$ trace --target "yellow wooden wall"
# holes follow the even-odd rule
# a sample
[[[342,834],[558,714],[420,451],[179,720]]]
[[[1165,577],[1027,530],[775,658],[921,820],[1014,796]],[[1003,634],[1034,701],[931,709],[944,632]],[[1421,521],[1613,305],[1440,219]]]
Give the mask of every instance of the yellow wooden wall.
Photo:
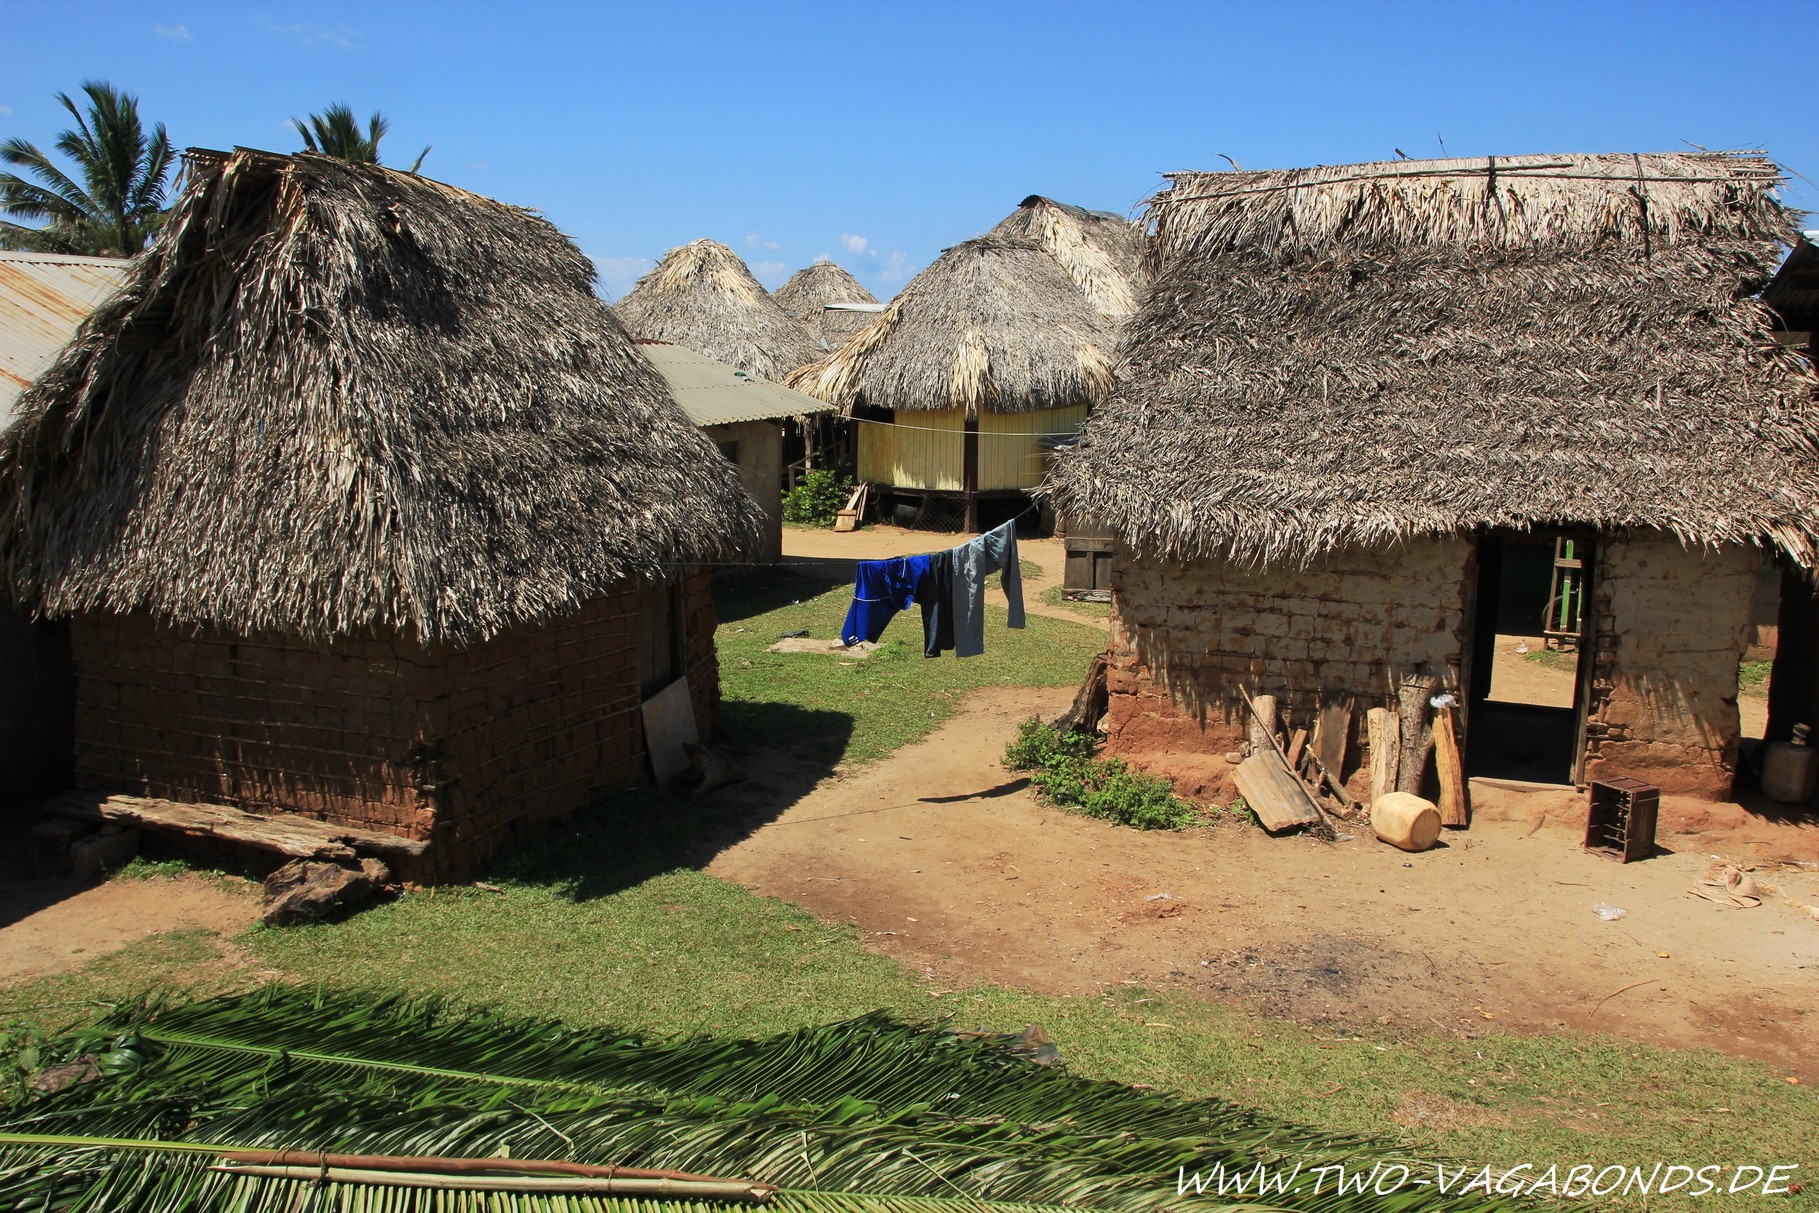
[[[898,424],[858,421],[857,474],[862,481],[899,487],[958,492],[963,488],[964,417],[960,410],[898,412]],[[1031,490],[1039,485],[1043,471],[1043,437],[1076,433],[1086,417],[1086,405],[1011,414],[983,413],[979,420],[979,490]]]

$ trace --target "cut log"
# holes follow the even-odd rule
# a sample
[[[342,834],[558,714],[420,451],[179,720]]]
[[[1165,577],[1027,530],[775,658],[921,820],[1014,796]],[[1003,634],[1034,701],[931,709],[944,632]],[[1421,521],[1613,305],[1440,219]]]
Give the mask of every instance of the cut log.
[[[1100,720],[1105,716],[1108,706],[1108,658],[1102,653],[1093,658],[1086,676],[1070,708],[1052,723],[1061,732],[1096,732]]]
[[[1370,817],[1372,828],[1379,839],[1406,851],[1417,852],[1431,848],[1439,836],[1440,822],[1438,810],[1433,803],[1415,795],[1401,792],[1390,792],[1376,799],[1371,806]]]
[[[1433,724],[1434,754],[1441,798],[1437,804],[1442,826],[1461,828],[1469,825],[1469,790],[1464,774],[1453,716],[1453,709],[1449,707],[1435,710]]]
[[[1343,774],[1351,722],[1353,702],[1349,695],[1334,698],[1323,704],[1319,711],[1313,736],[1313,751],[1322,768],[1337,780]]]
[[[1432,729],[1428,722],[1429,700],[1435,693],[1439,681],[1432,676],[1414,675],[1404,679],[1400,689],[1400,748],[1397,790],[1417,796],[1421,794],[1425,781],[1427,762],[1433,743]]]
[[[1366,717],[1370,754],[1370,797],[1372,801],[1396,788],[1399,754],[1399,732],[1396,715],[1387,708],[1377,707],[1368,710]]]
[[[153,831],[244,845],[294,858],[349,862],[366,853],[395,861],[422,858],[429,842],[331,824],[294,814],[258,815],[233,806],[187,803],[122,795],[72,792],[46,803],[46,810],[78,820],[122,823]]]
[[[1277,740],[1277,700],[1275,696],[1257,695],[1249,698],[1251,714],[1248,733],[1252,754],[1280,752],[1280,744]]]
[[[269,926],[321,921],[342,911],[355,908],[369,900],[390,877],[386,866],[376,858],[365,858],[352,865],[304,860],[292,860],[269,875],[264,882],[264,920]]]
[[[1302,782],[1291,773],[1280,753],[1271,746],[1253,754],[1237,766],[1234,779],[1240,793],[1266,830],[1278,832],[1299,826],[1318,825],[1321,821],[1318,810]]]

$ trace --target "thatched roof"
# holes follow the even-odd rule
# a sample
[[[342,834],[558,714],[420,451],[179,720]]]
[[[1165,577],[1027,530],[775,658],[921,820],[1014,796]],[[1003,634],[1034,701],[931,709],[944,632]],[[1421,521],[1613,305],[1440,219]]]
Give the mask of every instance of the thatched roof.
[[[820,260],[796,272],[773,296],[789,315],[808,327],[828,351],[836,348],[875,318],[875,313],[861,310],[829,310],[829,305],[850,304],[877,304],[876,297],[844,269],[831,261]]]
[[[1120,216],[1061,203],[1033,194],[988,234],[1005,239],[1027,241],[1041,246],[1064,267],[1097,311],[1120,322],[1135,312],[1146,279],[1143,270],[1144,235],[1141,227]]]
[[[59,361],[20,399],[20,421],[0,439],[0,572],[25,605],[47,614],[143,610],[180,623],[323,638],[382,626],[430,641],[475,642],[510,626],[569,611],[624,578],[723,555],[756,539],[756,512],[729,466],[675,405],[662,379],[592,292],[593,267],[574,245],[538,216],[419,177],[318,155],[191,153],[187,185],[159,242],[133,263],[123,287],[90,317]]]
[[[1156,279],[1127,329],[1117,388],[1054,471],[1048,489],[1067,515],[1104,524],[1134,549],[1152,555],[1299,562],[1336,547],[1496,526],[1543,524],[1662,528],[1693,544],[1771,540],[1810,565],[1819,536],[1819,478],[1812,373],[1797,354],[1772,344],[1769,315],[1756,298],[1792,229],[1773,193],[1780,172],[1760,156],[1705,154],[1554,156],[1388,163],[1291,171],[1175,174],[1149,205]]]
[[[719,242],[701,239],[673,249],[612,308],[635,338],[685,346],[706,357],[766,379],[781,381],[787,373],[822,355],[818,340],[763,289],[737,254]]]
[[[956,409],[1010,413],[1094,403],[1102,399],[1108,388],[1117,333],[1114,323],[1093,308],[1061,265],[1035,243],[986,236],[950,248],[906,285],[882,314],[832,355],[789,376],[788,385],[848,410],[860,405],[910,411]]]

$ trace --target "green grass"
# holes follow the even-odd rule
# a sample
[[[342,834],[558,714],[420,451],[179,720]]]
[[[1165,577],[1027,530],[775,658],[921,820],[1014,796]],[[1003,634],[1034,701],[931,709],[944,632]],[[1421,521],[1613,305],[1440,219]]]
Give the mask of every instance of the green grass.
[[[1767,691],[1773,663],[1769,661],[1744,661],[1739,666],[1739,681],[1740,691],[1747,694],[1764,695]]]
[[[1066,609],[1087,617],[1103,620],[1110,618],[1110,604],[1106,602],[1097,602],[1066,598],[1061,586],[1053,586],[1043,591],[1040,598],[1043,602]]]
[[[1225,1098],[1332,1133],[1399,1134],[1417,1154],[1500,1164],[1803,1162],[1802,1179],[1819,1153],[1819,1114],[1811,1085],[1788,1085],[1786,1072],[1708,1052],[1674,1052],[1588,1036],[1455,1035],[1391,1025],[1346,1033],[1249,1016],[1186,991],[1122,987],[1072,998],[996,988],[950,989],[865,948],[856,932],[700,872],[707,857],[772,811],[736,787],[701,805],[648,793],[622,796],[504,858],[487,878],[499,891],[468,887],[411,893],[336,924],[252,931],[231,942],[201,931],[170,932],[99,958],[75,972],[0,989],[0,1037],[93,1020],[102,1005],[153,986],[208,992],[248,987],[273,974],[295,982],[447,996],[461,1002],[649,1033],[755,1034],[832,1021],[879,1008],[916,1019],[947,1018],[962,1028],[1043,1025],[1077,1073]],[[721,650],[730,724],[753,755],[778,747],[813,771],[835,761],[866,761],[919,736],[947,716],[967,688],[993,683],[1072,682],[1103,641],[1094,629],[1034,618],[1024,634],[1006,632],[996,611],[982,659],[921,658],[914,615],[894,621],[886,650],[866,663],[820,654],[764,654],[777,634],[803,628],[830,637],[845,613],[846,590],[792,576],[767,576],[725,589]],[[1657,1198],[1648,1209],[1742,1211],[1768,1207],[1761,1197]],[[1814,1208],[1814,1184],[1773,1208]],[[1641,1209],[1634,1200],[1602,1202],[1603,1209]]]
[[[1551,669],[1559,669],[1572,670],[1577,668],[1579,655],[1576,650],[1566,650],[1538,647],[1523,655],[1526,661]]]
[[[920,615],[914,608],[893,618],[876,651],[864,659],[836,653],[771,653],[766,649],[782,635],[806,630],[812,638],[837,639],[851,601],[851,587],[782,572],[720,587],[715,598],[723,621],[718,637],[725,730],[732,744],[752,750],[791,745],[813,760],[848,764],[870,762],[924,736],[948,718],[968,692],[984,686],[1071,686],[1079,684],[1094,654],[1104,649],[1103,633],[1088,626],[1030,615],[1023,630],[1008,629],[1000,593],[988,590],[984,655],[964,659],[923,657]]]

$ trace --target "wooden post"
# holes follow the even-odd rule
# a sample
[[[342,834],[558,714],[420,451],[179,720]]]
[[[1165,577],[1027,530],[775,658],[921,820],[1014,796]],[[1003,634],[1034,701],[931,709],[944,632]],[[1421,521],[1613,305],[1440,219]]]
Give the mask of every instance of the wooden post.
[[[1427,760],[1433,744],[1432,727],[1427,721],[1429,702],[1438,685],[1438,679],[1428,675],[1409,675],[1404,678],[1400,688],[1400,756],[1397,790],[1420,797],[1425,779]]]
[[[1400,742],[1396,714],[1384,707],[1374,707],[1367,711],[1367,731],[1370,748],[1370,797],[1372,801],[1396,789]]]
[[[1441,797],[1437,804],[1441,825],[1451,827],[1466,827],[1469,823],[1469,795],[1453,720],[1453,710],[1450,706],[1435,710],[1433,725],[1434,753]]]
[[[1248,735],[1252,754],[1268,753],[1279,748],[1275,738],[1277,723],[1277,698],[1269,695],[1258,695],[1250,698],[1251,712]]]
[[[969,415],[964,420],[963,457],[963,485],[965,512],[964,528],[969,533],[979,533],[978,496],[979,433],[977,416]]]

